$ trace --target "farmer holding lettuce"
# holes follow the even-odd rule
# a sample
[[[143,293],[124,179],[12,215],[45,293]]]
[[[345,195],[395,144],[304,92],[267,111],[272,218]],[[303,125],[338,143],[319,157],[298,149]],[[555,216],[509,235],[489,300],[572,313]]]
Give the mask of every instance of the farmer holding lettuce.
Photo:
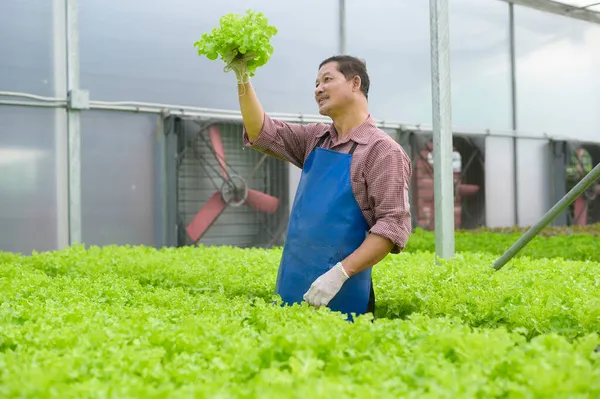
[[[411,161],[401,146],[387,134],[378,128],[368,109],[369,79],[364,61],[350,56],[337,56],[326,59],[317,68],[314,91],[314,98],[320,114],[331,118],[332,123],[295,124],[271,118],[263,109],[251,82],[254,71],[268,59],[272,50],[268,41],[277,30],[268,26],[262,14],[249,14],[242,20],[247,30],[251,24],[259,25],[252,38],[262,37],[265,41],[232,57],[223,57],[227,64],[226,70],[234,72],[237,79],[239,100],[244,125],[243,138],[245,145],[263,153],[285,160],[303,169],[294,201],[276,284],[276,293],[282,297],[284,304],[306,302],[315,307],[326,306],[347,315],[373,313],[375,300],[371,274],[372,268],[389,253],[399,253],[405,246],[411,232],[411,219],[408,194],[412,171]],[[223,35],[225,25],[222,18],[221,25]]]

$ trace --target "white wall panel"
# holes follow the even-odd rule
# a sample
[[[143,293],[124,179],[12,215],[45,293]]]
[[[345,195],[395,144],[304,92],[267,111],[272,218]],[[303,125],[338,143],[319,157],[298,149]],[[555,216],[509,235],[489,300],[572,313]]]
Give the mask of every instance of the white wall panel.
[[[56,139],[53,131],[56,111],[52,109],[40,109],[20,107],[0,107],[0,251],[9,251],[29,254],[33,250],[43,251],[57,249],[57,181],[55,148]]]
[[[533,139],[519,139],[517,150],[518,168],[518,196],[519,224],[523,226],[534,225],[545,214],[552,204],[550,204],[549,184],[548,143],[546,140]]]
[[[130,244],[153,245],[155,241],[154,232],[155,223],[154,216],[154,146],[157,123],[156,116],[104,111],[87,111],[82,116],[81,166],[82,170],[82,240],[89,245]]]
[[[53,0],[0,0],[0,91],[13,91],[28,92],[51,97],[54,93],[53,82]]]
[[[485,166],[485,183],[486,191],[485,195],[486,207],[486,221],[488,226],[495,227],[509,227],[515,224],[514,210],[515,206],[514,191],[514,180],[513,175],[514,171],[513,162],[513,142],[512,138],[497,137],[486,137],[486,143]]]

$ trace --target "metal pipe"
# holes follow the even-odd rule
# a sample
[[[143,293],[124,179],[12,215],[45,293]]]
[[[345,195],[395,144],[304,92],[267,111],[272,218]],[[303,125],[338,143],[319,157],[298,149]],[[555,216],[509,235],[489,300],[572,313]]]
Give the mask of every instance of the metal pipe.
[[[48,108],[65,108],[67,103],[43,103],[27,101],[11,100],[0,100],[0,105],[13,106],[26,106]]]
[[[81,111],[78,109],[67,108],[67,115],[68,143],[68,156],[69,190],[68,194],[69,212],[69,246],[82,241],[82,220],[81,201],[82,197],[81,186]],[[72,94],[79,89],[79,36],[78,13],[78,0],[66,0],[66,22],[67,26],[66,33],[67,67],[66,71],[67,75],[67,93]]]
[[[65,101],[67,100],[55,97],[49,97],[36,95],[34,94],[18,92],[0,91],[0,97],[4,96],[5,97],[16,97],[33,99],[35,100],[49,102],[58,102]]]
[[[54,135],[56,188],[55,196],[56,202],[56,243],[57,249],[63,249],[69,245],[69,239],[68,172],[68,136],[66,108],[67,104],[67,89],[66,66],[67,59],[66,38],[66,0],[53,0],[53,36],[52,40],[53,60],[53,97],[44,97],[32,94],[8,92],[0,92],[0,95],[33,99],[44,102],[29,102],[35,107],[44,107],[48,106],[54,108],[54,123],[53,130]]]
[[[448,0],[430,0],[431,81],[432,85],[434,182],[435,241],[436,263],[439,258],[450,258],[454,256],[455,249],[454,234],[454,192],[452,162],[452,149],[453,135],[451,119],[451,98],[449,40],[449,21]]]
[[[516,74],[516,59],[515,36],[514,4],[509,2],[509,42],[511,85],[511,102],[512,130],[516,132],[518,127],[517,118],[517,105]],[[518,226],[519,224],[519,215],[518,176],[519,172],[518,165],[518,153],[517,149],[518,145],[518,139],[516,133],[513,137],[513,163],[513,186],[514,224]]]
[[[207,109],[205,112],[202,108],[184,107],[180,107],[176,105],[172,105],[164,108],[149,106],[143,106],[131,105],[127,106],[119,105],[107,105],[94,101],[90,101],[90,109],[105,110],[127,112],[144,113],[159,114],[167,111],[170,115],[189,116],[230,120],[242,120],[241,113],[238,111],[223,113],[219,110],[215,110]],[[331,121],[326,118],[319,116],[296,114],[274,113],[269,113],[270,116],[290,122],[304,123],[313,122],[321,122],[326,123]],[[398,129],[400,125],[396,124],[392,126]],[[385,123],[385,127],[390,127],[390,123]]]
[[[473,136],[494,137],[510,138],[515,137],[522,139],[551,140],[551,139],[564,140],[571,140],[573,139],[566,136],[559,136],[543,134],[522,134],[518,132],[496,130],[492,131],[488,130],[483,130],[453,129],[453,135]],[[431,134],[433,130],[429,127],[418,127],[414,128],[406,125],[401,125],[401,130],[424,134]]]
[[[89,105],[100,105],[119,106],[142,107],[148,107],[162,109],[176,108],[182,110],[213,112],[217,112],[225,114],[233,114],[231,115],[239,114],[239,111],[222,109],[217,109],[201,107],[180,105],[176,105],[159,103],[154,103],[134,101],[105,101],[91,100]]]
[[[338,9],[339,7],[339,53],[343,55],[347,54],[346,33],[346,13],[345,0],[339,0]]]
[[[600,163],[599,163],[559,201],[532,227],[509,248],[494,264],[494,268],[498,270],[502,267],[524,247],[545,227],[558,215],[589,188],[596,180],[600,178]]]

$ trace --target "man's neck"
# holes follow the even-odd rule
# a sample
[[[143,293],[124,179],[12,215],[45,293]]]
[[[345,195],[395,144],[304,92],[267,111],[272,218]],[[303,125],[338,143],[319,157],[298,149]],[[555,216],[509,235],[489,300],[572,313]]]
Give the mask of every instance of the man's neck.
[[[365,122],[369,114],[367,109],[359,108],[361,109],[354,109],[350,110],[345,113],[335,117],[336,118],[332,118],[339,139],[346,137],[352,130],[356,128],[360,125]]]

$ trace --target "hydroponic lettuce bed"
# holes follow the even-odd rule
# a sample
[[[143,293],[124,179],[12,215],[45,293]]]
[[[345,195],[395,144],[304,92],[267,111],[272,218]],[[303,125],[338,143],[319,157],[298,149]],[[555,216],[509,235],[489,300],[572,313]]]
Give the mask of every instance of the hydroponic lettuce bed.
[[[589,260],[600,262],[600,223],[592,225],[567,227],[548,227],[544,229],[518,253],[517,257],[525,256],[536,259],[553,257],[571,260]],[[500,228],[494,229],[482,228],[477,230],[465,231],[459,231],[455,233],[456,251],[461,252],[486,252],[495,254],[499,256],[505,252],[525,232],[526,228]],[[407,245],[406,252],[425,251],[435,251],[434,233],[420,229],[415,229]]]
[[[317,311],[304,305],[284,308],[272,304],[272,295],[281,250],[247,250],[231,248],[189,248],[157,250],[143,247],[74,248],[27,257],[0,253],[0,398],[399,398],[591,398],[600,396],[600,336],[600,265],[596,261],[519,257],[497,272],[492,269],[496,240],[504,239],[497,233],[485,233],[488,241],[479,237],[479,253],[465,252],[437,267],[431,253],[413,246],[408,253],[390,256],[374,271],[378,318],[373,322],[365,316],[350,324],[325,308]],[[573,253],[573,246],[567,238],[559,242],[565,254]],[[555,254],[558,241],[538,241],[536,249],[546,242]],[[413,245],[425,245],[419,232]]]

